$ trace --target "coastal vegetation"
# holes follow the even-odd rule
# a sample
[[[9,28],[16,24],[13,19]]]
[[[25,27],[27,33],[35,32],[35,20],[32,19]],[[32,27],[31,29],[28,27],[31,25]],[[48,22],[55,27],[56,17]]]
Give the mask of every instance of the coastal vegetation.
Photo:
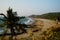
[[[31,17],[41,18],[48,19],[55,20],[59,18],[60,18],[60,12],[49,12],[51,13],[47,13],[40,15],[31,15]]]

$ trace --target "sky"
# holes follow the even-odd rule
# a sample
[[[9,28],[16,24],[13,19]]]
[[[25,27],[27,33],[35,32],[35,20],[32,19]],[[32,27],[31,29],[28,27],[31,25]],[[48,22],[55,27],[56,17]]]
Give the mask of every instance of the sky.
[[[35,15],[39,15],[50,12],[60,12],[60,0],[0,0],[0,13],[8,14],[6,13],[8,12],[6,12],[10,6],[12,8],[15,13],[16,10],[19,16],[24,16]]]

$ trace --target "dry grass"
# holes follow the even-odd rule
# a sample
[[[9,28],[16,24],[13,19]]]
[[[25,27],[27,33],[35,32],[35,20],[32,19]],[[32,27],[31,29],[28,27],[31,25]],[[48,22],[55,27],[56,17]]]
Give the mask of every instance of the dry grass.
[[[21,34],[23,35],[18,35],[16,36],[17,40],[49,40],[48,37],[49,39],[52,35],[53,37],[53,31],[51,30],[55,30],[60,27],[60,24],[56,24],[56,22],[51,20],[41,19],[43,20],[37,19],[39,20],[35,19],[36,21],[37,22],[33,23],[34,28],[29,28],[27,29],[27,33]],[[6,35],[5,40],[8,40],[9,38],[9,36],[7,36]],[[15,37],[14,35],[13,39],[16,40],[14,39]],[[39,31],[37,31],[34,30],[38,30]],[[32,31],[36,31],[35,32],[34,32]],[[1,38],[1,37],[0,36],[0,38]],[[53,39],[51,39],[51,40],[52,40]]]
[[[52,26],[52,27],[47,29],[47,30],[42,33],[42,34],[44,38],[44,40],[60,40],[60,34],[59,36],[60,32],[60,24],[56,24],[58,25]]]

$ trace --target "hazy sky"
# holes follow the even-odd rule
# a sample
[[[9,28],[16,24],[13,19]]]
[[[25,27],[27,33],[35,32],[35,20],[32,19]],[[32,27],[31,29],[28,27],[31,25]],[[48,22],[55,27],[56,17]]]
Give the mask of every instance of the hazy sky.
[[[23,16],[35,14],[41,14],[49,12],[60,12],[60,0],[0,0],[0,13],[2,13],[6,14],[6,10],[10,7],[9,6],[14,9],[13,10],[13,11],[17,11],[17,12],[20,16],[24,15]]]

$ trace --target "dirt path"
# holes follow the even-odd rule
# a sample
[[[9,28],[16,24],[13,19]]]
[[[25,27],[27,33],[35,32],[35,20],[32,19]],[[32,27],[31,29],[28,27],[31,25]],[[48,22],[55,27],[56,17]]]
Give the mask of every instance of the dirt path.
[[[55,25],[56,25],[56,21],[52,20],[44,19],[39,19],[35,18],[35,20],[40,21],[44,22],[43,23],[43,26],[42,31],[43,31]]]

